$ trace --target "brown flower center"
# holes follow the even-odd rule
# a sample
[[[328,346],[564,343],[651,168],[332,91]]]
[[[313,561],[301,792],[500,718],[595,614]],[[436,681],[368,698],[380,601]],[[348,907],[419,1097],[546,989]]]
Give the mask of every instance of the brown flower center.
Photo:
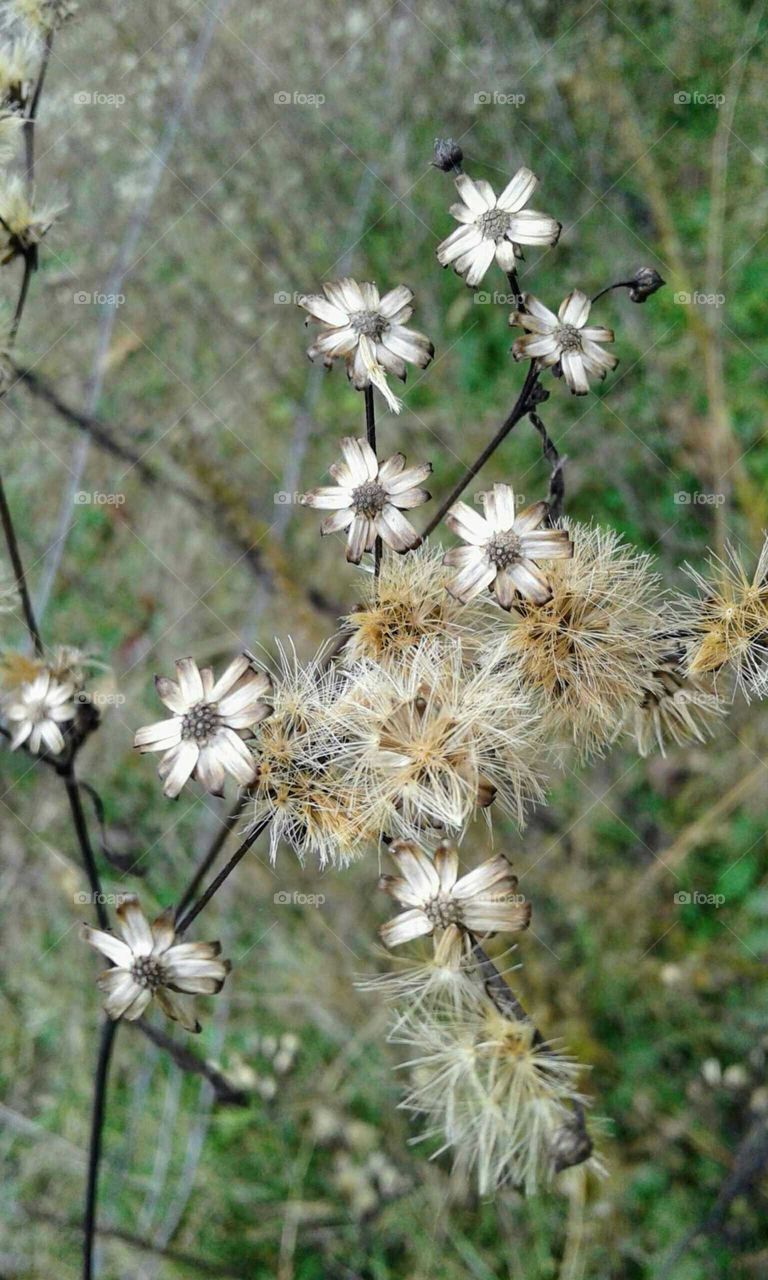
[[[154,991],[159,987],[166,984],[166,974],[162,964],[155,958],[150,955],[135,957],[130,971],[132,977],[139,986]]]
[[[352,506],[356,515],[365,517],[373,520],[383,509],[387,500],[387,495],[382,485],[377,481],[367,481],[354,489],[352,496]]]
[[[582,338],[581,331],[576,327],[572,325],[563,325],[557,335],[561,351],[565,352],[582,351]]]
[[[220,723],[216,704],[200,702],[187,711],[182,718],[181,735],[183,739],[190,739],[201,745],[206,744],[214,734]]]
[[[523,549],[520,537],[512,530],[498,531],[485,546],[486,553],[493,564],[499,569],[507,568],[520,560],[523,555]]]
[[[360,311],[350,315],[349,320],[350,326],[359,334],[368,336],[378,342],[387,326],[387,321],[381,314],[375,311]]]
[[[454,923],[459,923],[461,914],[459,903],[448,893],[442,891],[424,905],[423,910],[434,927],[445,928]]]
[[[486,238],[498,241],[504,238],[510,224],[510,215],[502,209],[496,208],[480,215],[476,224]]]

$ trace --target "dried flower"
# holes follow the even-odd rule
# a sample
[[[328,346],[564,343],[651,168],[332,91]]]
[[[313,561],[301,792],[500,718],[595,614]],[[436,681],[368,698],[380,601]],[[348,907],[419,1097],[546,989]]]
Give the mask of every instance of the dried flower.
[[[481,630],[486,626],[486,611],[478,606],[462,605],[445,590],[451,573],[443,564],[443,548],[425,543],[406,556],[384,553],[378,581],[366,573],[362,601],[342,620],[350,635],[341,658],[347,664],[367,657],[381,664],[398,663],[423,640],[440,640],[447,645],[459,640],[466,654],[477,644]]]
[[[44,747],[54,755],[59,755],[65,748],[65,738],[60,726],[75,719],[76,710],[73,699],[75,691],[73,684],[56,681],[48,670],[43,669],[31,680],[20,685],[9,696],[4,707],[4,713],[7,720],[15,726],[10,745],[13,750],[25,744],[29,751],[36,754]]]
[[[377,285],[346,278],[322,285],[325,295],[304,295],[298,303],[308,311],[310,319],[320,322],[324,327],[307,353],[311,360],[321,355],[328,368],[336,358],[344,358],[349,379],[358,391],[372,384],[381,392],[394,412],[399,412],[401,405],[388,388],[385,374],[391,374],[405,382],[407,361],[425,369],[435,354],[433,345],[423,333],[404,327],[412,312],[412,291],[405,285],[398,286],[381,297]]]
[[[18,256],[33,252],[50,229],[63,206],[35,207],[28,200],[23,180],[15,176],[5,179],[0,188],[0,264],[5,265]]]
[[[379,818],[368,797],[349,780],[348,771],[339,768],[332,724],[333,710],[344,682],[332,666],[327,665],[323,649],[308,665],[299,663],[294,652],[279,647],[279,668],[275,685],[272,714],[257,729],[253,747],[257,769],[250,793],[254,800],[250,828],[269,818],[270,856],[274,862],[281,843],[289,844],[302,862],[306,856],[316,858],[321,868],[329,863],[344,866],[379,838]]]
[[[509,272],[514,269],[517,257],[522,256],[520,245],[544,246],[557,244],[562,225],[549,216],[524,207],[537,186],[537,179],[528,168],[520,168],[498,198],[489,183],[483,180],[474,180],[465,174],[458,175],[454,181],[462,201],[451,206],[450,213],[461,225],[437,247],[437,258],[443,267],[451,265],[470,287],[479,284],[495,258],[502,270]]]
[[[643,758],[657,748],[664,756],[670,742],[680,746],[693,741],[702,743],[713,734],[715,721],[724,715],[725,709],[715,693],[701,679],[687,675],[673,658],[641,678],[642,698],[630,716],[627,730],[636,740],[639,753]]]
[[[347,437],[340,442],[344,461],[328,468],[337,485],[313,489],[301,497],[302,504],[323,509],[334,509],[336,513],[322,521],[321,530],[322,535],[348,530],[346,558],[352,563],[359,563],[364,552],[372,550],[378,536],[394,550],[402,553],[419,544],[419,536],[401,510],[415,508],[429,500],[431,494],[419,487],[431,472],[431,463],[405,468],[405,457],[399,452],[380,465],[373,450],[366,441]]]
[[[156,690],[162,702],[174,713],[171,718],[142,728],[135,735],[134,744],[142,753],[160,751],[165,753],[158,770],[166,797],[175,798],[191,776],[206,790],[218,795],[223,794],[225,773],[231,774],[240,785],[248,785],[254,779],[255,761],[242,738],[270,712],[263,699],[271,693],[271,681],[265,673],[254,671],[249,655],[239,654],[216,683],[211,668],[200,669],[191,657],[176,661],[177,681],[155,676]]]
[[[4,107],[9,107],[19,112],[23,110],[31,94],[40,61],[41,53],[39,41],[34,37],[27,35],[17,39],[0,44],[0,104]]]
[[[523,295],[524,310],[512,314],[510,324],[523,326],[528,332],[513,343],[512,351],[515,359],[535,359],[547,367],[555,367],[555,373],[561,372],[570,390],[577,395],[587,394],[589,387],[588,375],[603,379],[607,371],[615,368],[618,363],[617,357],[602,350],[598,343],[614,341],[614,333],[605,327],[586,326],[591,306],[589,298],[579,290],[573,290],[562,303],[556,316],[530,294]]]
[[[541,795],[538,725],[512,669],[496,674],[485,668],[465,667],[459,644],[446,648],[438,642],[423,642],[400,664],[385,668],[365,660],[348,669],[348,689],[332,708],[336,739],[336,762],[355,790],[365,795],[382,833],[418,839],[425,827],[459,833],[476,808],[488,809],[495,800],[522,824],[527,803]]]
[[[418,1011],[428,1009],[447,1011],[457,1014],[465,1007],[476,1003],[482,998],[483,989],[477,982],[476,965],[471,953],[472,941],[456,924],[450,924],[433,937],[430,956],[422,963],[414,966],[413,961],[394,956],[388,958],[395,962],[402,961],[402,967],[394,973],[387,973],[357,980],[354,985],[361,991],[372,992],[391,1002],[401,1002],[405,1012],[402,1016],[412,1016]]]
[[[444,172],[459,171],[463,162],[463,152],[459,144],[451,138],[436,138],[434,142],[432,165]]]
[[[150,926],[134,895],[127,895],[116,910],[122,940],[113,934],[83,924],[80,937],[109,959],[113,964],[99,976],[98,986],[106,995],[104,1010],[110,1018],[134,1021],[142,1015],[154,996],[165,1014],[192,1033],[202,1030],[193,1012],[192,1003],[179,993],[212,995],[220,991],[231,968],[230,962],[219,958],[221,949],[220,942],[176,942],[173,908],[167,908]]]
[[[654,293],[666,283],[665,281],[655,269],[647,267],[641,267],[635,273],[632,279],[632,287],[629,293],[630,300],[637,303],[643,303]]]
[[[486,999],[449,1016],[422,1016],[421,1012],[399,1019],[391,1039],[408,1047],[415,1055],[402,1066],[413,1073],[414,1084],[401,1106],[426,1116],[429,1126],[423,1138],[442,1137],[440,1151],[453,1149],[455,1167],[465,1176],[475,1170],[481,1195],[507,1184],[523,1187],[529,1194],[550,1181],[561,1165],[561,1130],[573,1122],[574,1108],[583,1107],[585,1101],[577,1090],[580,1067],[560,1049],[537,1040],[531,1023],[506,1018]]]
[[[712,556],[709,575],[702,575],[689,568],[689,573],[701,593],[698,599],[681,598],[678,603],[681,622],[690,633],[687,668],[691,676],[712,674],[716,677],[726,670],[733,673],[737,686],[748,699],[752,694],[763,698],[768,690],[768,537],[763,546],[751,581],[735,548],[727,547],[725,560]]]
[[[399,876],[383,875],[378,884],[407,909],[379,929],[382,939],[387,947],[394,947],[453,925],[474,935],[485,935],[497,932],[516,932],[529,926],[531,907],[516,891],[518,883],[505,857],[497,855],[459,878],[459,858],[457,850],[445,841],[440,844],[432,857],[412,842],[398,841],[391,846],[390,853],[398,868]]]
[[[573,539],[574,557],[556,561],[550,568],[551,599],[541,604],[521,600],[507,618],[497,614],[496,641],[491,642],[486,659],[492,671],[510,662],[526,688],[537,694],[547,730],[554,735],[566,731],[576,745],[589,752],[612,740],[624,718],[642,700],[647,674],[662,665],[669,648],[670,626],[657,574],[651,571],[651,558],[624,545],[616,531],[566,522],[562,523]]]
[[[540,527],[549,511],[545,501],[534,504],[516,515],[513,490],[509,485],[496,483],[491,493],[482,494],[485,518],[462,501],[455,503],[446,518],[446,525],[467,543],[467,547],[450,549],[444,556],[444,563],[460,571],[447,585],[448,591],[462,602],[467,602],[489,587],[493,588],[496,601],[504,610],[509,610],[519,595],[536,603],[545,603],[551,596],[551,586],[537,564],[539,560],[571,558],[573,546],[566,530]]]
[[[74,16],[78,7],[75,0],[7,0],[2,20],[2,25],[9,28],[18,24],[24,29],[39,36],[44,36],[54,31]]]

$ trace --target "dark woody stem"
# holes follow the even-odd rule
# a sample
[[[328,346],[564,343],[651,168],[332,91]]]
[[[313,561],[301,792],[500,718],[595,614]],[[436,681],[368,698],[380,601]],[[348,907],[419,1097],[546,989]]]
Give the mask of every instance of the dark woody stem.
[[[83,862],[89,882],[94,907],[100,927],[104,930],[109,929],[109,919],[105,904],[94,853],[90,838],[87,822],[82,803],[79,784],[76,777],[74,760],[70,759],[66,765],[61,767],[58,771],[65,785],[75,832],[81,852]]]
[[[9,506],[6,497],[4,487],[0,476],[0,518],[14,574],[16,586],[21,603],[26,627],[38,656],[42,657],[44,649],[28,590],[24,568]]]
[[[271,814],[260,820],[232,856],[199,899],[176,924],[176,934],[178,938],[197,917],[234,870],[262,832],[266,829],[271,820]]]
[[[200,885],[218,856],[232,830],[244,812],[249,798],[247,792],[240,796],[222,823],[218,832],[179,900],[175,908],[177,918],[182,914],[194,898]]]
[[[542,441],[542,452],[545,459],[551,466],[548,501],[550,522],[554,523],[562,517],[565,493],[564,468],[565,458],[561,458],[556,447],[548,435],[545,425],[537,412],[531,411],[529,415],[530,420],[540,434]]]
[[[109,1069],[113,1046],[118,1024],[105,1017],[102,1027],[94,1084],[84,1219],[83,1224],[83,1280],[93,1280],[93,1255],[95,1232],[99,1169],[103,1140],[103,1129]]]
[[[532,1045],[537,1048],[546,1044],[545,1040],[522,1005],[478,941],[470,934],[473,957],[477,965],[488,998],[503,1016],[532,1028]],[[572,1101],[572,1114],[550,1137],[550,1154],[554,1171],[558,1172],[582,1163],[590,1158],[593,1148],[587,1129],[584,1109],[580,1102]]]
[[[376,431],[373,386],[369,384],[364,389],[366,434],[367,442],[376,455]],[[374,551],[374,575],[377,579],[380,574],[382,551],[382,537],[376,537]]]
[[[548,398],[548,392],[542,388],[538,380],[539,372],[535,359],[528,371],[517,401],[497,432],[488,444],[467,470],[433,516],[423,532],[422,537],[428,537],[440,523],[453,505],[519,421],[530,414],[531,410]]]
[[[636,283],[633,279],[628,281],[619,281],[609,285],[596,293],[590,300],[592,304],[613,290],[621,288],[634,288]]]

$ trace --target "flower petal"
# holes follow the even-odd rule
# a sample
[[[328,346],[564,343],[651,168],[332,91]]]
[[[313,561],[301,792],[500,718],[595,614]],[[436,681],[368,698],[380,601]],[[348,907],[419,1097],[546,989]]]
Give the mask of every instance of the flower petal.
[[[376,533],[382,538],[384,542],[397,552],[402,553],[417,545],[420,540],[420,536],[398,508],[390,503],[386,503],[384,507],[375,520]]]
[[[482,188],[466,174],[459,174],[455,180],[456,188],[464,204],[476,214],[482,214],[495,207],[496,202],[494,193],[487,183]],[[491,201],[486,193],[485,188],[491,192]]]
[[[298,305],[306,310],[317,319],[338,328],[348,325],[348,313],[340,307],[335,305],[320,295],[311,294],[298,297]]]
[[[385,945],[391,948],[401,945],[414,939],[432,933],[434,927],[424,912],[418,909],[414,909],[399,914],[380,928],[379,933]]]
[[[392,321],[399,311],[410,303],[413,298],[413,292],[408,286],[398,285],[382,297],[378,308],[379,314]]]
[[[134,956],[147,956],[151,954],[154,944],[154,940],[151,928],[140,907],[137,897],[132,894],[126,896],[117,908],[116,913],[119,927],[124,939]]]
[[[186,702],[188,708],[203,700],[204,690],[201,675],[197,664],[190,656],[177,660],[175,665],[181,693]]]
[[[506,212],[515,213],[524,207],[535,191],[538,181],[530,169],[521,166],[498,197],[497,206]]]
[[[464,541],[477,546],[483,546],[492,536],[493,530],[489,523],[475,510],[463,501],[458,501],[450,509],[446,516],[445,523],[448,528]]]
[[[487,492],[483,495],[484,503],[485,518],[495,531],[504,531],[511,530],[515,522],[515,507],[514,494],[510,485],[499,483],[495,483],[491,492]]]
[[[508,571],[513,580],[518,591],[526,598],[539,605],[547,603],[552,594],[551,588],[547,579],[532,560],[524,560],[512,565]]]
[[[352,475],[356,485],[376,479],[378,474],[378,462],[374,453],[367,441],[350,437],[346,437],[341,440],[341,448],[344,459]]]
[[[574,289],[565,299],[559,308],[558,315],[562,324],[580,328],[585,324],[590,312],[591,304],[589,297],[580,290]]]
[[[116,965],[123,968],[129,968],[133,959],[131,948],[123,941],[110,933],[93,928],[86,924],[82,924],[80,931],[80,939],[99,951]]]
[[[164,780],[163,794],[168,798],[175,798],[189,779],[196,766],[199,754],[199,749],[196,743],[190,739],[185,739],[169,752],[162,764],[162,776]]]
[[[561,230],[561,224],[547,215],[534,210],[526,209],[510,215],[510,224],[507,234],[508,238],[520,244],[539,246],[553,245],[557,243]]]

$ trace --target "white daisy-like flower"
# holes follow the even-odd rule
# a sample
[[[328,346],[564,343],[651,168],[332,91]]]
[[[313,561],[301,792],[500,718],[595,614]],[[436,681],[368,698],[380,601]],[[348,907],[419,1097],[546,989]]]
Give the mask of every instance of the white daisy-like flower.
[[[390,390],[386,381],[386,373],[405,381],[407,362],[425,369],[434,356],[434,346],[424,334],[404,326],[412,314],[412,290],[403,284],[380,296],[376,284],[346,278],[323,286],[325,297],[318,294],[301,296],[298,303],[309,312],[308,320],[319,321],[325,327],[307,351],[310,360],[320,356],[328,368],[336,358],[344,358],[349,379],[358,391],[373,384],[383,394],[390,408],[399,413],[400,403]]]
[[[613,330],[600,326],[586,326],[592,304],[590,299],[579,290],[574,290],[563,301],[556,316],[532,295],[526,294],[523,299],[524,309],[510,316],[510,324],[523,326],[528,332],[513,343],[512,352],[515,360],[534,359],[546,367],[559,366],[567,385],[574,394],[583,395],[589,391],[589,376],[604,379],[606,371],[616,369],[618,358],[602,349],[598,343],[615,341]]]
[[[10,745],[12,750],[24,745],[35,755],[44,747],[54,755],[60,754],[64,749],[65,741],[61,725],[74,719],[76,712],[74,701],[75,688],[72,684],[57,681],[48,670],[44,670],[33,679],[20,685],[9,697],[4,708],[5,717],[14,727]]]
[[[447,585],[447,590],[464,604],[490,586],[499,605],[508,611],[513,605],[517,594],[538,604],[546,603],[551,597],[551,586],[539,567],[538,560],[571,559],[574,547],[566,530],[540,527],[548,511],[547,502],[541,501],[516,514],[513,490],[509,485],[496,483],[492,492],[481,495],[485,513],[484,517],[464,502],[455,503],[446,517],[446,525],[469,545],[449,550],[444,557],[443,563],[460,570]]]
[[[530,922],[531,908],[516,891],[518,883],[505,857],[498,854],[460,878],[458,852],[446,842],[440,844],[432,857],[412,842],[396,841],[389,850],[398,868],[399,876],[382,876],[378,884],[407,909],[380,928],[380,934],[386,946],[393,947],[453,926],[479,936],[499,932],[515,932],[526,928]]]
[[[212,794],[222,795],[226,772],[244,787],[254,780],[255,759],[243,741],[248,732],[269,714],[269,708],[263,699],[269,696],[272,687],[269,675],[254,670],[250,657],[240,653],[216,682],[210,668],[201,669],[191,657],[176,661],[177,680],[155,677],[155,685],[161,701],[175,714],[170,718],[139,729],[133,743],[142,753],[160,751],[165,753],[158,770],[167,797],[175,798],[191,776]]]
[[[530,170],[522,167],[497,198],[489,182],[482,180],[474,180],[464,173],[454,179],[462,201],[451,206],[450,212],[461,225],[437,247],[437,257],[443,267],[451,265],[470,287],[479,284],[495,258],[502,270],[509,272],[514,269],[516,258],[522,256],[520,245],[544,246],[557,244],[562,224],[545,214],[524,208],[536,188],[538,180]]]
[[[419,544],[420,536],[402,513],[403,509],[411,509],[428,501],[431,496],[421,485],[432,470],[431,463],[405,468],[405,456],[398,452],[380,465],[373,450],[365,440],[348,437],[341,440],[343,461],[328,468],[337,485],[317,488],[301,496],[302,504],[317,508],[335,509],[335,514],[324,519],[320,528],[323,535],[348,530],[346,559],[358,565],[364,552],[372,549],[378,536],[396,552],[403,553]]]
[[[109,959],[113,966],[101,973],[98,980],[99,987],[106,995],[103,1008],[110,1018],[135,1021],[143,1014],[154,996],[167,1016],[193,1033],[202,1030],[186,995],[215,994],[220,991],[231,967],[230,961],[219,959],[221,947],[219,942],[177,942],[172,908],[167,909],[150,925],[134,895],[127,895],[116,910],[122,939],[110,933],[83,924],[80,935],[82,939]]]

